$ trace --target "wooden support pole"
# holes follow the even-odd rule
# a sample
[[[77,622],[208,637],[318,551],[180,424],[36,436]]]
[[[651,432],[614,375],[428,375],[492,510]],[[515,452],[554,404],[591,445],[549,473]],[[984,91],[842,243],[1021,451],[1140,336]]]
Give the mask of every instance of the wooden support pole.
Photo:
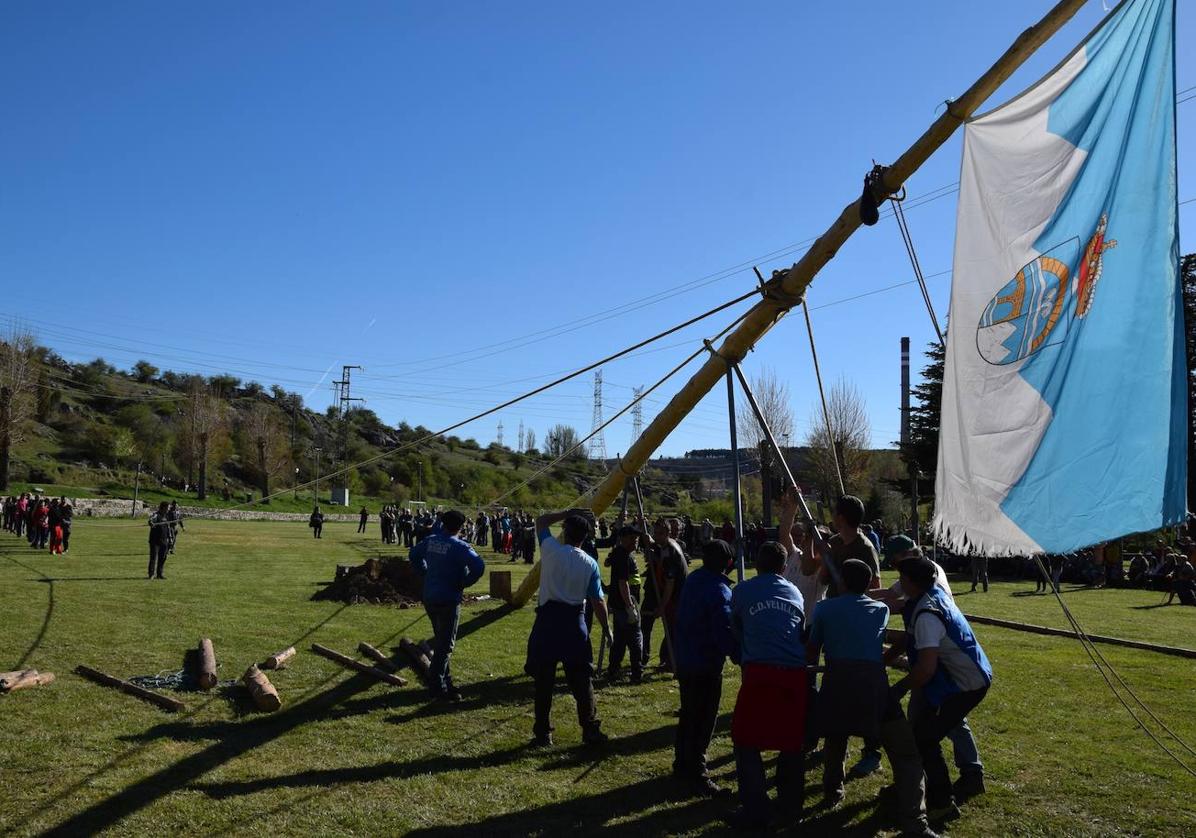
[[[408,659],[412,667],[423,681],[427,681],[430,673],[431,661],[417,644],[408,638],[400,638],[400,650]]]
[[[0,674],[0,693],[6,693],[22,689],[50,684],[56,679],[52,672],[39,672],[36,668]]]
[[[179,700],[150,690],[83,665],[79,665],[75,669],[76,673],[96,683],[113,688],[150,702],[169,712],[180,712],[186,709],[185,704]]]
[[[358,648],[359,652],[375,661],[379,667],[389,672],[397,672],[399,668],[398,664],[380,650],[365,642],[360,642]]]
[[[334,662],[343,667],[372,677],[381,682],[400,687],[408,684],[405,679],[376,667],[370,666],[319,644],[313,644],[311,648],[313,652]]]
[[[596,516],[602,514],[617,498],[626,475],[635,474],[684,419],[724,376],[728,363],[739,363],[763,336],[803,298],[806,288],[861,224],[858,198],[843,209],[836,219],[795,264],[766,282],[762,289],[764,298],[753,306],[719,347],[651,422],[593,494],[589,506]],[[1077,13],[1086,0],[1060,0],[1038,23],[1023,31],[1003,55],[963,95],[949,103],[944,113],[889,167],[883,179],[884,189],[895,192],[1041,45]],[[531,570],[513,598],[515,604],[523,606],[539,587],[539,562]]]
[[[296,655],[296,651],[295,647],[291,646],[272,655],[259,664],[259,668],[265,670],[276,670],[285,668],[287,662]]]
[[[198,672],[197,681],[201,690],[208,690],[214,688],[217,684],[216,661],[213,644],[210,638],[202,638],[198,645],[197,664]]]
[[[248,690],[253,701],[258,710],[266,712],[274,712],[280,708],[282,702],[277,690],[257,665],[251,665],[242,676],[242,682]]]

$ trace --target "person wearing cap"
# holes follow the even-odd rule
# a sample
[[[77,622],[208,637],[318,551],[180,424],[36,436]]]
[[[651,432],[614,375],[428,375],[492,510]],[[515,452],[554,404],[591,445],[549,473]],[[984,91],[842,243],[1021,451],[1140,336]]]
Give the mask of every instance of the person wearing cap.
[[[535,680],[535,715],[533,744],[539,746],[552,745],[550,717],[558,663],[563,666],[566,680],[575,700],[584,743],[592,745],[606,742],[609,738],[600,729],[592,682],[592,650],[585,606],[590,605],[605,634],[607,642],[613,645],[597,562],[582,549],[582,544],[591,539],[592,517],[588,510],[576,509],[544,514],[535,520],[541,551],[538,605],[528,643],[525,670]],[[562,523],[561,540],[552,536],[550,527]]]
[[[735,563],[735,552],[727,542],[713,539],[702,547],[703,565],[690,573],[681,592],[675,624],[676,673],[680,692],[680,709],[675,741],[673,773],[677,778],[694,784],[701,793],[716,794],[720,789],[707,772],[707,751],[716,723],[722,695],[722,672],[726,658],[735,654],[736,646],[731,629],[731,583],[726,574]]]
[[[826,544],[826,555],[822,564],[822,579],[827,584],[826,598],[835,598],[841,593],[837,577],[842,564],[851,559],[861,560],[872,569],[871,589],[881,588],[881,578],[878,554],[871,540],[865,536],[861,528],[865,515],[865,507],[860,498],[845,494],[837,500],[832,518],[834,533]],[[854,777],[863,777],[878,771],[881,765],[881,750],[879,741],[866,737],[861,757],[849,772]]]
[[[625,654],[630,656],[630,679],[633,684],[641,683],[643,667],[643,640],[640,628],[639,601],[641,585],[641,578],[634,554],[641,532],[636,526],[622,525],[614,533],[616,543],[604,563],[610,568],[609,603],[608,607],[613,624],[613,636],[607,673],[608,680],[613,681],[618,677]],[[595,544],[602,546],[604,540],[600,539]]]
[[[871,569],[863,562],[853,559],[843,563],[842,572],[845,593],[823,602],[816,609],[810,626],[808,652],[811,659],[820,651],[825,653],[826,667],[818,697],[816,720],[821,734],[825,737],[823,785],[825,806],[836,807],[844,798],[845,760],[848,736],[863,736],[880,742],[892,766],[900,827],[904,835],[932,836],[926,820],[922,765],[910,725],[903,714],[899,700],[891,696],[883,656],[889,608],[866,594],[871,582]]]
[[[731,724],[741,807],[730,819],[738,827],[754,829],[766,828],[771,819],[762,751],[779,751],[777,770],[778,803],[783,817],[793,823],[800,821],[804,800],[804,742],[807,704],[807,676],[804,638],[804,606],[800,590],[782,576],[787,551],[777,542],[764,542],[756,555],[756,576],[738,583],[733,593],[731,607],[732,631],[738,642],[742,679]]]
[[[433,630],[433,652],[429,674],[429,685],[434,697],[451,701],[460,701],[462,696],[451,678],[450,659],[454,648],[459,622],[463,591],[480,579],[485,570],[484,562],[472,547],[458,536],[465,523],[465,515],[456,509],[445,512],[430,534],[411,549],[409,555],[412,567],[424,579],[422,599]]]
[[[964,800],[985,792],[984,771],[974,734],[965,716],[948,732],[947,737],[952,743],[954,761],[960,776],[954,787],[956,799]],[[916,559],[929,562],[935,569],[934,587],[947,599],[955,603],[946,572],[938,563],[924,557],[919,547],[906,535],[891,536],[885,543],[884,550],[887,562],[899,571],[904,562]],[[908,600],[902,588],[900,578],[890,589],[872,594],[875,598],[887,604],[893,613],[901,613]],[[916,702],[921,701],[919,693],[911,697],[910,716],[918,709]]]
[[[910,672],[892,687],[896,695],[911,690],[910,717],[925,773],[927,805],[933,815],[950,817],[958,812],[956,796],[942,752],[941,741],[985,698],[993,680],[993,671],[985,653],[967,621],[955,604],[935,583],[935,564],[924,558],[911,558],[901,563],[899,573],[907,601],[902,613],[905,629],[904,642],[892,646],[885,656],[890,660],[904,651],[909,660]]]

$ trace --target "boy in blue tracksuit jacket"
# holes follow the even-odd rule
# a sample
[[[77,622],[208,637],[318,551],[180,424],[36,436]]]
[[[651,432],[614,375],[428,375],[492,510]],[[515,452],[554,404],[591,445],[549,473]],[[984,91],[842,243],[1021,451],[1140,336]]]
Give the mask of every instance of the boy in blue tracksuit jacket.
[[[449,663],[455,644],[463,591],[481,578],[485,569],[484,562],[469,544],[457,537],[465,522],[465,516],[456,509],[443,514],[441,523],[410,551],[410,559],[415,570],[424,577],[423,602],[434,632],[433,653],[429,677],[431,690],[437,696],[453,701],[461,700],[461,694],[452,682]]]
[[[734,551],[725,541],[715,540],[703,545],[703,566],[689,574],[682,589],[675,622],[674,642],[675,664],[680,693],[680,709],[675,743],[674,776],[695,783],[701,793],[714,794],[720,789],[707,774],[706,754],[716,723],[721,698],[723,665],[727,657],[736,655],[736,645],[731,630],[731,580],[724,574],[735,560]]]

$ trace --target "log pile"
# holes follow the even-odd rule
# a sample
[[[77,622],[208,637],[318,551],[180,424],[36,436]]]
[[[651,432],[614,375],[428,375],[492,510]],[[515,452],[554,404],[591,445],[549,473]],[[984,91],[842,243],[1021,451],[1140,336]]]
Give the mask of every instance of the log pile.
[[[351,604],[390,604],[406,609],[421,602],[423,582],[408,560],[388,559],[371,559],[356,567],[338,567],[337,576],[334,581],[312,596],[312,600],[333,600]]]

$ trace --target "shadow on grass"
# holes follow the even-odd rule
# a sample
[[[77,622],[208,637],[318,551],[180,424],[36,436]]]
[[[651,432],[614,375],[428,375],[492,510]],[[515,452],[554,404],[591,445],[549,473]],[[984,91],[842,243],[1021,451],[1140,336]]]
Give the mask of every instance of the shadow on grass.
[[[12,668],[16,670],[21,669],[24,665],[40,647],[45,638],[55,610],[55,599],[54,580],[43,572],[7,554],[8,550],[5,550],[4,558],[22,568],[38,575],[38,578],[30,581],[43,582],[47,584],[48,598],[46,611],[39,632],[31,644]]]
[[[15,826],[20,827],[36,816],[95,780],[99,776],[145,748],[150,742],[164,737],[176,740],[215,739],[206,748],[148,776],[65,820],[41,834],[49,836],[70,836],[95,833],[112,827],[125,818],[174,792],[192,785],[205,774],[314,720],[331,718],[329,711],[378,682],[364,675],[354,675],[341,683],[305,698],[276,714],[257,717],[249,721],[193,725],[184,721],[157,726],[135,739],[139,744],[44,803]],[[399,694],[389,691],[341,710],[340,716],[355,715],[391,704],[397,695],[404,701],[413,693]],[[514,610],[509,605],[483,612],[462,624],[461,634],[466,635],[494,622]],[[297,645],[331,620],[346,606],[342,606],[289,645]],[[312,689],[319,689],[342,675],[339,671]],[[213,699],[188,714],[192,716]]]

